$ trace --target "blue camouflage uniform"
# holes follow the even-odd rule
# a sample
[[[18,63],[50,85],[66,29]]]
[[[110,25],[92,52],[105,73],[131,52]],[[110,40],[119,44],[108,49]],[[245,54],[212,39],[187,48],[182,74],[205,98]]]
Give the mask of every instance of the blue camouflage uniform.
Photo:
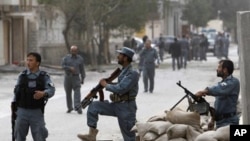
[[[44,75],[44,82],[40,82],[44,85],[43,91],[47,94],[45,101],[42,100],[42,102],[46,102],[49,97],[50,99],[53,95],[54,97],[55,89],[54,85],[52,82],[49,75],[45,72],[40,70],[35,73],[33,73],[28,70],[27,71],[23,71],[19,76],[15,87],[14,94],[14,101],[17,102],[17,116],[15,124],[15,137],[17,141],[25,141],[29,130],[29,126],[31,129],[31,133],[34,141],[45,141],[48,136],[48,131],[45,126],[44,113],[44,106],[42,110],[41,107],[37,107],[37,103],[41,100],[37,100],[28,98],[28,92],[26,91],[32,91],[36,90],[37,86],[39,85],[37,81],[35,81],[39,76],[42,72]],[[26,88],[23,87],[21,83],[21,77],[24,77],[22,76],[26,76],[28,79]],[[25,89],[27,88],[29,90],[25,90],[26,93],[21,93],[23,95],[25,94],[25,97],[20,95],[20,93],[21,89]]]
[[[67,106],[68,110],[73,110],[72,97],[72,89],[74,92],[74,109],[79,111],[80,110],[81,112],[81,108],[76,108],[79,107],[81,99],[81,90],[80,92],[81,86],[81,81],[83,81],[85,77],[85,73],[84,62],[83,58],[80,55],[72,56],[70,53],[63,58],[62,63],[61,65],[65,72],[64,81],[64,86],[66,94],[66,98]],[[74,74],[70,72],[70,67],[74,67],[75,71],[76,71]]]
[[[87,112],[87,123],[89,127],[91,127],[96,128],[97,126],[98,119],[98,115],[104,115],[118,117],[118,121],[124,140],[125,141],[135,141],[135,133],[130,131],[135,124],[136,120],[136,115],[137,107],[135,99],[131,100],[130,100],[118,102],[111,102],[111,103],[107,101],[102,102],[100,101],[93,101],[89,106]],[[106,89],[106,90],[116,94],[123,95],[127,94],[130,98],[131,97],[135,98],[137,95],[139,87],[138,88],[139,73],[136,71],[132,69],[132,65],[131,64],[124,68],[123,68],[119,76],[118,77],[118,83],[114,84],[107,84]]]
[[[228,125],[233,124],[239,124],[239,118],[237,114],[237,103],[239,95],[240,88],[240,84],[239,80],[231,75],[225,79],[220,82],[216,85],[211,87],[207,87],[208,93],[208,95],[214,96],[215,98],[214,109],[215,107],[215,114],[216,126],[217,128]]]
[[[148,90],[148,81],[149,83],[149,91],[152,93],[154,89],[154,85],[155,69],[155,62],[158,58],[158,55],[156,49],[155,49],[151,47],[152,48],[146,48],[148,49],[144,48],[141,52],[140,55],[140,58],[143,58],[142,67],[143,76],[144,90],[146,93]]]

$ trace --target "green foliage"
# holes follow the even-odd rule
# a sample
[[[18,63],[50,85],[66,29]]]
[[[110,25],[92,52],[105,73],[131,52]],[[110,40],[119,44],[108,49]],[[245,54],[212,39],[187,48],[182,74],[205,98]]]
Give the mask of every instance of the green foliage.
[[[182,19],[185,20],[189,22],[189,24],[193,24],[193,25],[198,27],[199,26],[206,26],[207,22],[211,19],[211,11],[212,9],[211,0],[189,0],[183,11],[183,14]]]
[[[249,0],[212,0],[212,6],[214,10],[213,11],[213,16],[216,18],[218,15],[218,11],[220,11],[220,13],[219,17],[224,21],[224,25],[228,28],[236,28],[236,19],[237,11],[243,11],[250,10],[250,4]]]
[[[124,27],[122,28],[127,28],[136,30],[140,30],[144,25],[147,20],[151,20],[152,18],[156,18],[158,14],[157,11],[157,0],[140,0],[142,1],[136,0],[37,0],[41,4],[51,5],[60,9],[65,14],[66,18],[70,19],[75,14],[73,21],[84,24],[85,19],[85,15],[91,15],[95,24],[98,25],[102,23],[110,29],[114,29]],[[87,6],[79,3],[83,3],[86,2],[90,3],[88,8]],[[73,10],[79,9],[77,13]],[[80,9],[79,6],[83,6]]]

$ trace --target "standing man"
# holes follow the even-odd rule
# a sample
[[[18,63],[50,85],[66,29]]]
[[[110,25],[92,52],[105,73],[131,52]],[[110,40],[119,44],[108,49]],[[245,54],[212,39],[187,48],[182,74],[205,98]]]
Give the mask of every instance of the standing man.
[[[181,68],[182,66],[185,70],[186,68],[189,54],[189,42],[187,38],[186,39],[186,35],[183,35],[181,41],[180,40],[181,48],[181,53],[180,62]]]
[[[81,93],[80,88],[81,90],[81,84],[84,84],[85,72],[84,66],[84,62],[83,58],[79,55],[78,54],[78,47],[74,45],[72,47],[71,45],[70,52],[71,54],[66,55],[63,59],[61,64],[63,69],[65,70],[64,83],[64,88],[66,93],[66,97],[67,109],[68,107],[67,113],[69,113],[73,110],[73,106],[74,104],[74,110],[78,112],[78,114],[82,114],[82,109],[76,107],[82,107],[78,105],[80,105],[81,97]],[[74,103],[73,105],[72,102],[72,89],[74,92]]]
[[[158,54],[156,50],[157,49],[152,48],[151,45],[151,40],[147,39],[145,43],[145,46],[140,53],[140,58],[143,58],[142,66],[143,78],[144,88],[144,92],[148,92],[148,89],[150,93],[153,93],[154,87],[155,67],[156,69],[155,61],[158,60]],[[148,82],[149,84],[149,89],[148,86]]]
[[[171,45],[170,43],[169,53],[171,54],[172,60],[172,68],[175,72],[175,69],[176,65],[175,65],[177,62],[177,66],[178,70],[181,68],[180,63],[181,49],[181,45],[178,41],[176,37],[175,36],[174,41]]]
[[[225,58],[228,59],[229,47],[230,46],[230,41],[229,38],[231,38],[229,37],[229,34],[225,35],[225,38],[224,38],[224,50],[223,50],[223,54]],[[224,33],[225,34],[225,33]]]
[[[216,50],[217,50],[216,53],[218,59],[222,59],[220,58],[223,57],[224,42],[224,35],[220,32],[219,32],[216,38],[215,42]]]
[[[110,96],[112,102],[93,101],[89,106],[87,112],[87,124],[89,127],[89,134],[79,134],[77,135],[81,140],[86,141],[96,141],[96,136],[98,132],[97,125],[99,115],[104,115],[117,117],[120,128],[124,141],[135,141],[135,132],[130,131],[135,124],[136,120],[136,114],[137,108],[136,101],[136,97],[138,93],[138,89],[139,73],[133,69],[131,63],[135,51],[127,47],[123,47],[122,49],[117,51],[119,53],[118,57],[118,64],[122,65],[122,70],[118,78],[118,83],[112,83],[108,84],[105,79],[101,79],[99,83],[108,91],[113,92]]]
[[[165,44],[164,40],[162,36],[162,34],[160,34],[159,41],[158,40],[159,54],[161,62],[163,62],[164,58]]]
[[[52,82],[48,73],[39,69],[41,62],[41,55],[35,52],[30,52],[27,56],[26,64],[28,68],[21,73],[20,73],[18,77],[17,83],[14,89],[14,99],[12,104],[18,107],[16,113],[17,117],[15,123],[15,137],[16,141],[25,141],[30,127],[32,136],[34,141],[45,141],[48,136],[48,131],[45,126],[44,113],[45,105],[49,98],[53,96],[55,92],[55,88]]]
[[[191,41],[191,43],[190,43],[192,47],[192,55],[193,53],[192,57],[193,55],[192,59],[197,60],[198,60],[198,59],[200,56],[199,52],[200,54],[199,50],[200,44],[199,45],[200,41],[200,38],[198,34],[193,34]]]
[[[214,121],[216,121],[216,128],[220,128],[220,127],[233,124],[238,125],[239,123],[239,118],[237,114],[237,105],[240,89],[240,84],[239,80],[232,75],[234,70],[234,65],[232,61],[230,60],[220,60],[217,69],[217,76],[222,78],[222,81],[215,85],[210,87],[208,87],[204,90],[198,91],[195,95],[199,97],[208,95],[210,96],[214,96],[215,98],[214,109],[215,107],[215,117],[210,121],[209,126],[210,129],[213,129],[214,125]]]
[[[140,54],[140,53],[145,46],[145,43],[148,38],[147,34],[146,36],[145,34],[142,39],[143,42],[140,44],[139,44],[138,48],[137,53]],[[139,55],[139,58],[138,68],[140,76],[141,76],[141,74],[143,67],[143,57],[142,59]]]
[[[203,34],[201,34],[200,41],[200,51],[199,49],[200,53],[200,61],[205,60],[206,61],[207,60],[207,56],[206,55],[209,43],[207,37]]]

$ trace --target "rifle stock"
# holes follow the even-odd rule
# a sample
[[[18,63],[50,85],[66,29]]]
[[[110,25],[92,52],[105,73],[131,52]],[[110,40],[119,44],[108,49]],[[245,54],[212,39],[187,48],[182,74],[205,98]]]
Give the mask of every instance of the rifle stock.
[[[100,96],[99,100],[102,101],[104,100],[103,89],[105,87],[103,87],[98,83],[85,97],[81,102],[81,106],[84,110],[95,98],[99,97],[97,95],[98,91],[99,92],[99,96]],[[114,79],[118,77],[121,71],[121,70],[122,69],[118,68],[107,78],[104,79],[108,82],[106,83],[111,83]]]

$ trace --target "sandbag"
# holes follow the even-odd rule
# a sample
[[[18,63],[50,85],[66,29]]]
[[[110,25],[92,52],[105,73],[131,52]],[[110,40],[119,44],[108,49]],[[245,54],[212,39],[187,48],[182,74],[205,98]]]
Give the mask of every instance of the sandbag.
[[[138,132],[137,127],[135,124],[131,129],[130,131],[133,132]]]
[[[218,140],[214,138],[214,135],[216,131],[212,130],[213,131],[208,131],[201,133],[203,134],[198,135],[194,141],[218,141]]]
[[[193,112],[185,111],[179,108],[176,108],[171,111],[168,111],[166,115],[166,120],[169,121],[174,124],[185,124],[190,125],[198,129],[202,128],[200,126],[200,114],[196,112]]]
[[[143,140],[148,141],[155,140],[158,136],[156,133],[152,132],[151,133],[150,131],[146,133],[142,138]]]
[[[166,119],[166,114],[165,113],[161,115],[156,115],[151,117],[147,120],[148,122],[159,121],[166,121],[165,117]]]
[[[167,129],[167,134],[169,139],[178,138],[186,138],[186,132],[188,125],[182,124],[173,124],[172,126]]]
[[[188,141],[184,138],[176,138],[168,140],[169,141]]]
[[[168,141],[169,140],[167,134],[167,133],[160,135],[159,137],[154,140],[156,141]]]
[[[197,130],[193,127],[189,125],[188,126],[186,132],[186,137],[187,141],[194,141],[197,137],[199,135],[203,133],[203,131],[201,130]]]
[[[214,138],[220,141],[229,141],[230,139],[230,125],[226,125],[228,126],[221,127],[217,129],[216,130],[214,136]]]
[[[139,122],[139,121],[135,123],[137,130],[138,135],[141,137],[142,137],[147,133],[149,128],[149,124],[148,123],[150,122]]]
[[[173,125],[171,122],[163,121],[155,121],[153,122],[148,122],[149,126],[148,130],[158,134],[159,135],[164,134],[162,133],[166,133],[167,129]]]

